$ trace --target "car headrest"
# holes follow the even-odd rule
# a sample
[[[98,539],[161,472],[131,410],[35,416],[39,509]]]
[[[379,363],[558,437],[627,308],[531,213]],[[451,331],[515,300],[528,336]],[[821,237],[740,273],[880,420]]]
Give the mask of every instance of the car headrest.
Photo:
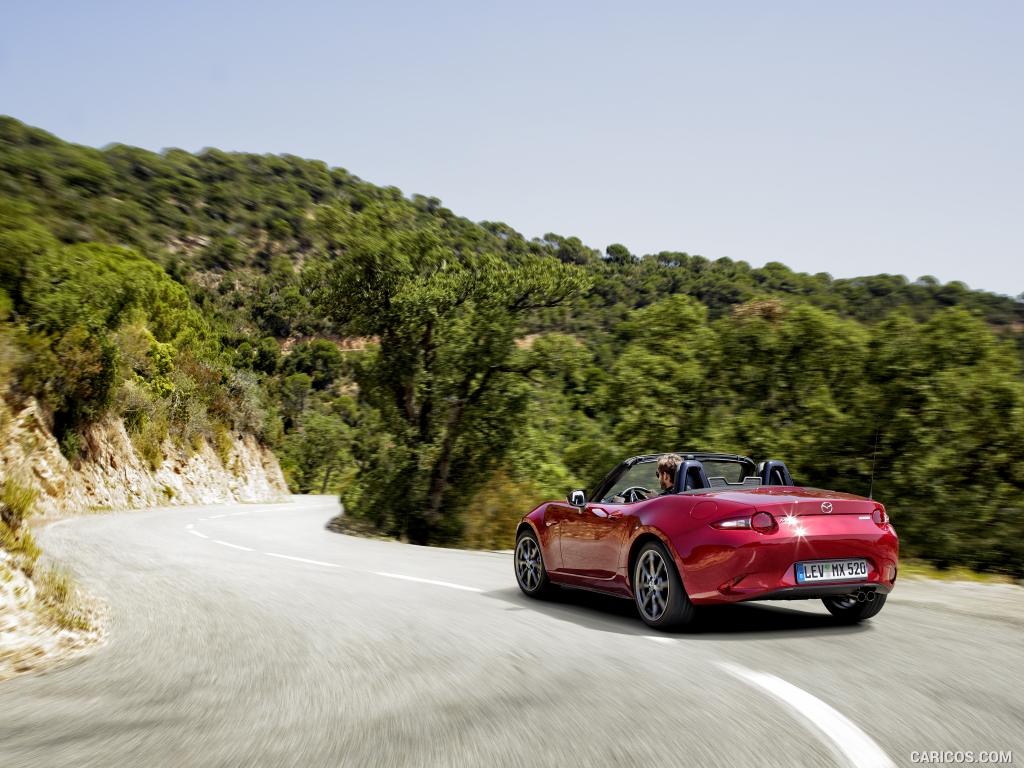
[[[673,490],[673,493],[680,493],[689,490],[711,487],[704,468],[701,462],[696,460],[686,460],[681,463],[677,469]]]
[[[767,460],[758,465],[758,474],[762,485],[771,485],[790,486],[795,485],[786,465],[782,461],[774,460]]]

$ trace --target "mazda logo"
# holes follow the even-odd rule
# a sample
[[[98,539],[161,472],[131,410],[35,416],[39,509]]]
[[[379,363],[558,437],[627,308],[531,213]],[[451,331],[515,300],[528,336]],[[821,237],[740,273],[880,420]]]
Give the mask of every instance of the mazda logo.
[[[830,514],[833,510],[833,506],[831,502],[823,502],[821,505],[821,509],[823,513]]]

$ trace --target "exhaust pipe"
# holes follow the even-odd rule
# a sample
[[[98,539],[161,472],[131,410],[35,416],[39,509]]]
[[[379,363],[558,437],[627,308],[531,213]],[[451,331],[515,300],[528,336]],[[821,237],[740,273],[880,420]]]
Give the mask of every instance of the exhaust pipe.
[[[867,599],[864,592],[859,590],[856,594],[856,598],[858,602],[863,602]]]
[[[870,603],[875,601],[876,597],[876,594],[874,590],[866,592],[866,600]]]

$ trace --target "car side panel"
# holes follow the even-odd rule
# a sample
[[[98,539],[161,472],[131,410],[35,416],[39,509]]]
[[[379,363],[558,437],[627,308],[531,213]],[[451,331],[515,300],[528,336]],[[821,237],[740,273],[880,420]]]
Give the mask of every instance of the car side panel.
[[[680,552],[676,547],[686,540],[691,532],[699,527],[699,522],[691,518],[690,511],[701,499],[695,496],[664,496],[636,504],[635,524],[628,536],[620,552],[618,569],[623,576],[628,589],[631,589],[632,575],[629,571],[629,563],[632,552],[640,545],[640,538],[657,537],[668,550],[676,563],[684,582],[684,586],[689,590]]]
[[[524,517],[522,522],[530,525],[538,539],[541,549],[545,567],[549,574],[562,567],[562,561],[558,533],[558,525],[567,513],[573,512],[574,508],[564,503],[548,502],[540,505]]]
[[[578,510],[574,517],[568,517],[560,526],[559,537],[563,570],[568,574],[601,581],[613,579],[617,575],[619,553],[623,544],[631,517],[628,513],[628,505],[590,504]]]

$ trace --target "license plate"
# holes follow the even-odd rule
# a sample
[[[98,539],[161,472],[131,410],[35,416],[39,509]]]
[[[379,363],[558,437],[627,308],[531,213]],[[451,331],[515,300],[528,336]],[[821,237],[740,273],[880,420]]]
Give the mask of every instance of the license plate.
[[[866,559],[846,559],[800,563],[796,563],[796,581],[800,583],[838,581],[867,578],[868,567]]]

